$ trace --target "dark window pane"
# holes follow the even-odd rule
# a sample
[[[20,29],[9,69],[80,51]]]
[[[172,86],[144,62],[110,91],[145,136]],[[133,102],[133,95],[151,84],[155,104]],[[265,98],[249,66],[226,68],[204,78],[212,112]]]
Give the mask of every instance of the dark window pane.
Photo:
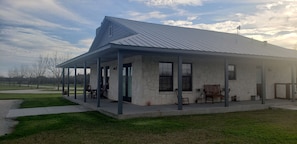
[[[182,75],[185,76],[191,76],[192,75],[191,72],[191,64],[182,64]]]
[[[182,82],[182,90],[185,91],[192,91],[192,64],[182,64],[182,77],[183,75]]]
[[[159,63],[159,90],[162,91],[172,91],[173,89],[173,64],[168,62],[169,63],[163,62],[165,63]]]
[[[192,89],[192,77],[186,77],[184,76],[182,80],[182,90],[185,91],[191,91]]]
[[[172,63],[159,63],[159,75],[162,76],[172,76],[173,72],[172,71]]]
[[[228,65],[228,71],[229,75],[228,76],[229,80],[236,80],[236,69],[235,65]]]

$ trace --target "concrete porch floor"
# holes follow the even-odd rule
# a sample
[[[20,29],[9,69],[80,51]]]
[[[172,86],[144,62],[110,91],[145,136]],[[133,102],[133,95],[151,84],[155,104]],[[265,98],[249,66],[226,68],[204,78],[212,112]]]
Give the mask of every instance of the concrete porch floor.
[[[92,99],[87,97],[86,102],[83,102],[83,96],[79,95],[76,100],[73,96],[64,96],[64,98],[94,110],[94,111],[98,111],[106,115],[119,119],[125,119],[141,117],[152,117],[171,116],[186,115],[201,114],[224,113],[230,112],[249,111],[266,109],[270,108],[274,106],[289,105],[297,105],[297,103],[289,100],[277,99],[265,100],[265,104],[261,104],[261,101],[247,101],[233,102],[229,102],[229,107],[224,107],[224,103],[213,103],[215,104],[207,103],[195,103],[187,105],[183,105],[183,110],[177,110],[177,105],[174,104],[170,105],[162,105],[144,106],[140,106],[132,104],[127,102],[123,102],[123,114],[119,115],[117,113],[117,102],[107,99],[100,99],[101,103],[101,107],[97,107],[97,99]]]

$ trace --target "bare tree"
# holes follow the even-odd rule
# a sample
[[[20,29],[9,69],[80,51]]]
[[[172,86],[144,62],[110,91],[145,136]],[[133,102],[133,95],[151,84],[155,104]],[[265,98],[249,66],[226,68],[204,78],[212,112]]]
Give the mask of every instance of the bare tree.
[[[37,87],[38,89],[41,81],[41,78],[45,75],[46,69],[46,64],[47,58],[40,55],[36,63],[34,64],[33,65],[33,73],[37,81]]]
[[[10,84],[12,80],[13,84],[14,84],[15,81],[19,74],[19,72],[17,68],[16,67],[12,69],[9,69],[8,71],[8,75],[10,79],[9,85]]]
[[[24,76],[27,80],[27,86],[29,87],[31,83],[34,76],[34,72],[32,67],[30,66],[26,66],[24,69],[24,73],[25,75]]]
[[[55,52],[53,55],[49,56],[48,56],[46,64],[47,69],[51,72],[55,80],[55,82],[57,86],[57,90],[61,89],[60,88],[60,82],[62,75],[62,68],[57,68],[56,66],[66,60],[63,56],[57,54],[59,53]]]

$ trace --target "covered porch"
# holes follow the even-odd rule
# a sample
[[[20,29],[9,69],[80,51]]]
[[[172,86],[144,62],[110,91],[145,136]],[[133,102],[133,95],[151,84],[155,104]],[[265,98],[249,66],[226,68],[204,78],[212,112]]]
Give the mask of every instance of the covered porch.
[[[183,60],[189,57],[201,56],[198,59],[203,59],[216,58],[216,61],[220,61],[219,65],[224,70],[220,72],[223,76],[223,80],[222,89],[230,89],[228,75],[229,71],[228,70],[229,61],[232,61],[242,59],[241,57],[231,56],[221,56],[201,55],[200,53],[194,54],[184,53],[186,54],[165,53],[145,52],[126,50],[116,50],[103,54],[95,53],[89,57],[85,57],[78,61],[74,61],[66,65],[63,69],[63,91],[67,91],[68,99],[80,104],[89,106],[94,109],[111,116],[122,119],[122,118],[155,116],[178,115],[200,114],[211,113],[219,113],[265,109],[269,108],[272,105],[276,105],[286,103],[291,103],[290,101],[294,102],[295,98],[295,86],[288,91],[291,95],[290,100],[266,99],[267,95],[266,92],[267,87],[266,82],[267,76],[266,71],[270,68],[266,68],[267,64],[270,59],[256,58],[256,61],[261,61],[259,69],[260,70],[261,84],[261,93],[262,97],[256,101],[251,101],[231,102],[231,96],[228,91],[223,91],[224,97],[223,102],[212,104],[197,104],[183,105],[182,99],[184,93],[182,90],[182,68]],[[130,58],[137,55],[148,56],[156,55],[156,54],[164,56],[170,55],[177,64],[177,74],[173,77],[176,79],[177,87],[175,92],[173,91],[170,93],[176,93],[176,97],[177,101],[176,104],[171,104],[148,106],[141,106],[126,102],[122,99],[124,94],[122,85],[124,76],[123,77],[124,62],[125,58]],[[117,85],[116,89],[111,89],[117,98],[116,101],[107,99],[102,99],[100,95],[102,91],[102,85],[106,84],[107,71],[106,66],[102,66],[103,62],[114,61],[116,66],[110,67],[118,78],[112,86]],[[97,76],[95,80],[97,84],[96,88],[96,99],[89,99],[86,91],[88,83],[87,82],[87,75],[86,71],[91,65],[95,66],[96,71],[95,74]],[[78,68],[84,69],[84,86],[83,95],[78,95],[76,92],[76,72]],[[70,96],[69,83],[69,69],[74,68],[74,97]],[[296,81],[295,79],[296,75],[295,66],[291,61],[287,61],[290,66],[290,71],[288,71],[291,83],[290,84],[295,85]],[[244,57],[245,61],[251,61],[251,57]],[[65,86],[66,79],[65,72],[65,68],[67,71],[67,86]],[[194,93],[197,87],[191,91]],[[271,59],[275,61],[280,59]],[[271,93],[267,94],[271,96]]]
[[[101,99],[101,106],[97,108],[97,99],[87,98],[87,102],[84,102],[84,95],[78,95],[75,100],[74,96],[70,96],[64,95],[64,98],[89,108],[95,111],[98,111],[106,115],[119,119],[125,119],[143,117],[149,117],[172,116],[188,115],[201,114],[208,114],[219,113],[236,112],[245,111],[262,110],[271,108],[275,106],[292,105],[296,105],[297,103],[289,100],[278,99],[274,99],[266,100],[264,105],[260,100],[252,101],[244,101],[230,102],[229,107],[225,107],[224,103],[213,103],[215,104],[207,103],[200,103],[187,105],[183,105],[183,110],[177,110],[177,105],[173,104],[169,105],[164,105],[142,106],[136,105],[126,102],[123,103],[123,114],[119,115],[117,107],[117,101],[113,101],[108,99]]]

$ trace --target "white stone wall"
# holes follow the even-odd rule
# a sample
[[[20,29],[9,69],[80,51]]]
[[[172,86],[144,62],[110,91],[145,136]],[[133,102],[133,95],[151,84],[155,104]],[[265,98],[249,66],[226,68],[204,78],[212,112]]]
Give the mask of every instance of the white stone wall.
[[[273,61],[269,61],[271,62],[267,62],[266,71],[266,85],[267,89],[266,90],[266,99],[274,99],[275,95],[274,90],[274,84],[277,83],[291,83],[291,66],[289,63],[283,62]]]
[[[139,105],[147,105],[148,103],[152,105],[173,104],[177,102],[177,97],[175,91],[165,92],[159,92],[159,62],[173,62],[174,72],[173,71],[174,79],[174,84],[173,88],[177,89],[177,79],[178,57],[152,56],[144,55],[146,56],[136,56],[125,58],[123,63],[131,63],[133,68],[132,77],[132,103]],[[203,58],[197,57],[188,57],[183,59],[183,63],[192,63],[192,91],[183,91],[183,97],[187,97],[190,99],[190,103],[194,103],[198,95],[197,89],[203,89],[203,85],[208,84],[220,84],[223,89],[224,85],[224,58],[204,57]],[[233,64],[236,65],[236,80],[229,80],[230,96],[236,95],[240,100],[250,100],[252,95],[256,95],[256,89],[257,81],[259,84],[259,67],[262,65],[257,60],[241,59],[234,59],[229,59],[229,64]],[[266,65],[266,99],[274,99],[274,83],[291,83],[291,71],[290,66],[285,62],[270,61],[265,63]],[[117,61],[102,63],[102,66],[110,66],[110,74],[109,85],[110,87],[108,97],[113,100],[118,100],[118,92]],[[96,69],[96,65],[91,67],[91,83],[92,87],[96,87],[96,80],[97,74]]]
[[[124,58],[123,63],[124,64],[126,64],[131,63],[132,65],[132,103],[137,103],[137,101],[140,101],[142,93],[142,85],[141,81],[142,75],[142,57],[140,56],[132,56],[134,57]],[[109,66],[110,70],[109,84],[108,97],[109,99],[114,100],[118,100],[118,77],[117,60],[100,64],[103,66],[101,67]],[[97,70],[96,65],[92,65],[91,68],[90,83],[92,87],[96,88],[97,84]]]

